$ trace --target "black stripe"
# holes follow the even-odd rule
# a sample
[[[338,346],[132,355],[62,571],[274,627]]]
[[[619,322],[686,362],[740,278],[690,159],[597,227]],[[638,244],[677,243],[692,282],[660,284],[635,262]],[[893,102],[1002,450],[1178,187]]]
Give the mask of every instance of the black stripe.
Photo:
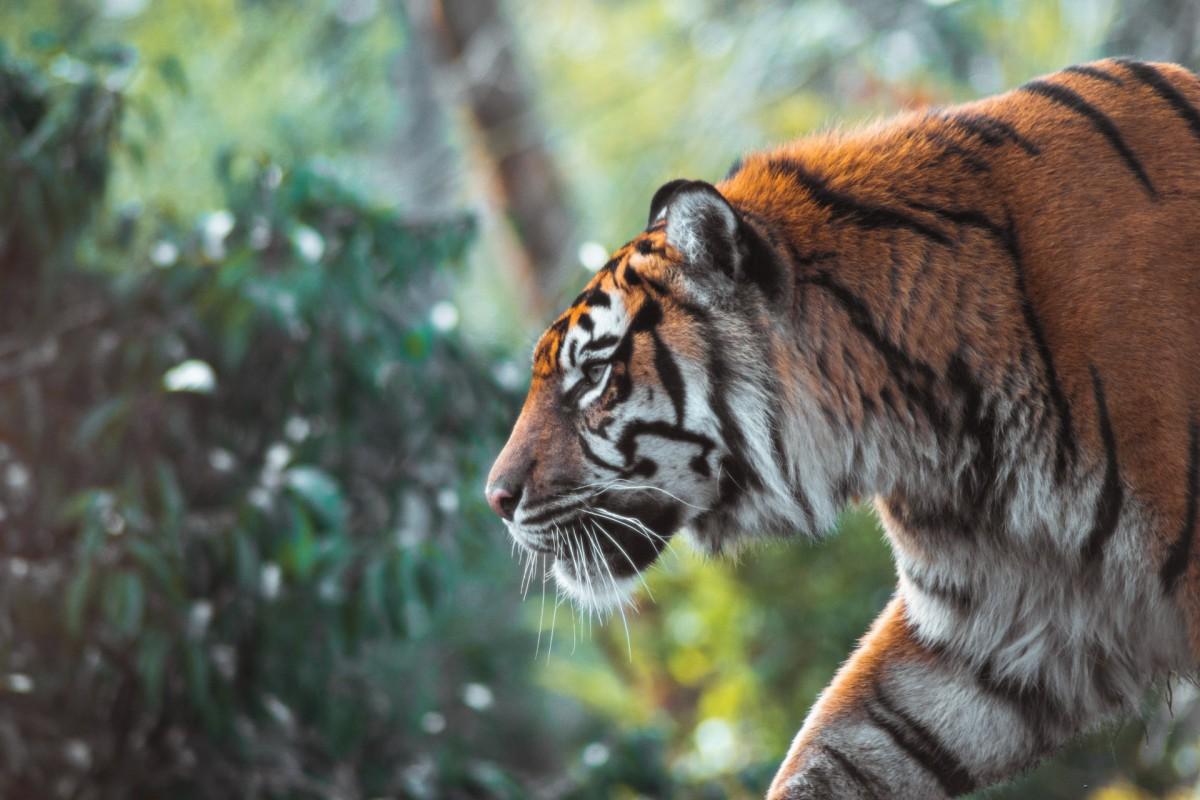
[[[558,494],[549,496],[539,500],[527,500],[521,504],[521,508],[525,515],[539,514],[549,509],[558,508],[575,501],[578,497],[567,494]],[[573,481],[550,481],[548,490],[560,489],[567,492],[578,489],[577,483]]]
[[[1187,503],[1183,521],[1178,535],[1171,546],[1167,557],[1162,566],[1160,574],[1165,593],[1172,593],[1178,580],[1186,571],[1190,558],[1195,531],[1200,477],[1200,426],[1194,416],[1189,422],[1189,453],[1186,479]]]
[[[524,526],[537,526],[563,516],[568,512],[583,507],[583,500],[571,500],[573,501],[549,508],[544,508],[536,513],[531,514],[527,514],[521,523]]]
[[[621,340],[616,334],[607,334],[592,339],[581,346],[581,352],[590,352],[595,350],[604,349],[616,345]]]
[[[949,244],[949,239],[944,232],[898,209],[859,200],[844,192],[830,188],[825,181],[805,168],[793,159],[779,158],[770,162],[770,168],[775,173],[789,178],[804,188],[818,205],[828,210],[832,219],[843,220],[867,229],[906,229],[943,244]]]
[[[734,177],[743,167],[743,159],[738,156],[730,166],[725,175],[723,180],[727,181]]]
[[[1052,727],[1058,723],[1070,723],[1068,717],[1056,697],[1040,682],[1024,683],[1011,678],[996,677],[991,661],[986,661],[976,673],[976,682],[983,692],[1012,706],[1032,734],[1034,752],[1040,754],[1047,749],[1052,738]]]
[[[899,387],[908,398],[922,408],[934,427],[944,427],[947,422],[946,414],[937,403],[932,393],[932,387],[937,378],[936,372],[928,365],[917,360],[893,343],[876,328],[870,312],[865,303],[852,292],[825,272],[815,272],[797,279],[797,285],[812,285],[822,288],[842,306],[853,325],[881,356]]]
[[[720,437],[729,455],[721,461],[719,472],[723,471],[719,485],[722,501],[727,499],[731,501],[746,488],[758,489],[764,486],[758,473],[747,469],[745,454],[746,444],[744,434],[729,407],[727,396],[729,373],[720,351],[718,342],[711,334],[715,327],[708,311],[691,303],[679,302],[678,308],[693,317],[709,334],[705,339],[709,344],[707,355],[707,372],[710,384],[710,401],[713,412],[717,418]]]
[[[1200,112],[1157,70],[1149,64],[1125,59],[1116,59],[1140,81],[1148,86],[1173,107],[1176,112],[1186,121],[1194,136],[1200,140]]]
[[[1092,671],[1091,681],[1093,686],[1103,702],[1111,709],[1123,708],[1125,701],[1118,687],[1113,683],[1109,670],[1110,659],[1101,646],[1094,644],[1088,650]],[[1140,670],[1132,665],[1127,663],[1129,674],[1138,674]]]
[[[651,297],[644,297],[641,305],[609,356],[609,360],[615,364],[623,364],[626,369],[614,371],[615,393],[607,400],[609,408],[628,399],[633,391],[632,376],[629,366],[631,362],[636,334],[643,332],[654,332],[663,317],[661,305]],[[615,336],[609,335],[595,341],[615,339]],[[583,350],[587,350],[589,346],[585,345]],[[605,344],[612,343],[606,340]]]
[[[1001,530],[1006,513],[1009,495],[997,481],[1002,477],[997,442],[1000,427],[994,403],[990,401],[961,353],[956,352],[950,359],[946,371],[949,382],[963,402],[961,417],[962,440],[974,439],[976,447],[970,461],[959,476],[960,513],[975,516],[978,525],[989,531]]]
[[[600,457],[592,450],[583,434],[579,434],[578,438],[583,455],[591,462],[602,468],[612,472],[617,473],[623,477],[627,477],[627,470],[618,465],[608,462]]]
[[[836,259],[838,254],[832,251],[819,251],[803,253],[796,249],[793,243],[789,242],[786,246],[793,265],[797,270],[802,267],[810,266],[827,261]]]
[[[771,226],[760,215],[740,210],[739,214],[744,218],[739,220],[738,241],[734,258],[740,258],[740,272],[738,277],[757,285],[769,301],[776,301],[782,298],[784,293],[786,271],[779,257],[779,245]]]
[[[1062,70],[1064,72],[1082,75],[1108,82],[1115,85],[1124,86],[1124,81],[1120,78],[1095,67],[1088,65],[1073,65],[1067,67]]]
[[[960,159],[972,172],[981,173],[990,172],[991,166],[981,158],[966,148],[951,140],[937,131],[930,130],[924,132],[925,137],[931,142],[940,147],[944,156],[954,156]]]
[[[662,283],[646,276],[642,276],[642,280],[661,296],[667,296],[669,293],[668,288]]]
[[[871,800],[881,797],[878,786],[874,780],[861,770],[844,754],[830,745],[825,744],[821,746],[823,750],[863,792]]]
[[[808,496],[803,487],[798,485],[794,492],[794,496],[802,511],[806,515],[808,519],[811,532],[816,533],[817,518]]]
[[[609,462],[597,455],[588,442],[587,438],[581,433],[577,435],[580,440],[580,446],[583,451],[583,457],[599,467],[606,469],[612,473],[624,473],[625,470],[617,464]]]
[[[774,413],[770,414],[770,428],[773,458],[777,471],[782,475],[786,476],[786,468],[787,462],[786,451],[783,440],[782,431],[779,422],[780,411],[773,409]],[[783,397],[776,381],[774,397]]]
[[[649,477],[654,475],[657,470],[657,464],[653,459],[642,457],[630,466],[624,467],[606,461],[596,454],[587,443],[583,435],[579,433],[579,439],[584,456],[598,466],[615,473],[622,478],[627,478],[632,476]]]
[[[676,417],[676,425],[683,426],[686,401],[686,387],[680,370],[671,352],[663,342],[657,331],[651,333],[654,346],[654,362],[661,382],[672,402]]]
[[[1156,199],[1158,195],[1157,191],[1135,155],[1125,142],[1120,133],[1108,116],[1093,106],[1072,90],[1060,85],[1041,80],[1034,80],[1022,86],[1021,90],[1041,96],[1084,117],[1090,121],[1095,129],[1107,139],[1112,147],[1121,157],[1129,169],[1138,179],[1151,197]]]
[[[956,586],[931,582],[917,573],[905,570],[904,574],[915,587],[923,593],[940,600],[962,612],[968,612],[974,605],[974,599],[968,590]]]
[[[888,734],[895,744],[935,778],[947,795],[954,797],[970,792],[975,787],[975,781],[958,757],[950,750],[922,723],[889,701],[878,688],[873,703],[883,710],[883,715],[869,702],[865,707],[867,713],[876,726]]]
[[[1101,558],[1105,546],[1116,530],[1123,501],[1123,491],[1120,480],[1117,460],[1116,443],[1109,415],[1101,376],[1094,365],[1089,365],[1097,409],[1099,430],[1105,452],[1106,464],[1103,482],[1096,504],[1095,520],[1083,548],[1082,555],[1085,563],[1094,563]]]
[[[715,446],[715,442],[706,435],[688,430],[663,421],[632,420],[623,428],[616,447],[623,455],[627,463],[632,462],[637,452],[637,439],[642,436],[654,436],[674,441],[692,444],[701,448],[705,457]]]
[[[593,287],[585,290],[575,297],[570,306],[572,308],[584,304],[593,307],[610,307],[611,303],[609,297],[605,291],[598,287]],[[608,269],[616,263],[616,258],[609,261],[605,268]]]
[[[1056,480],[1060,482],[1064,479],[1067,465],[1074,460],[1077,450],[1070,407],[1060,382],[1049,345],[1026,285],[1023,262],[1014,223],[1010,218],[1002,239],[1012,263],[1023,315],[1046,374],[1047,388],[1058,414],[1059,428],[1056,444],[1056,459],[1055,470]]]
[[[889,340],[876,328],[870,311],[864,301],[826,272],[817,272],[799,279],[797,283],[821,287],[834,297],[844,309],[855,326],[877,349],[897,374],[917,373],[927,380],[932,381],[936,379],[936,374],[932,367],[915,359]]]
[[[1024,137],[1010,124],[996,118],[981,114],[970,114],[963,113],[950,116],[948,121],[979,139],[988,147],[997,147],[1009,142],[1018,145],[1030,156],[1040,155],[1040,148]]]
[[[908,205],[919,210],[932,214],[947,222],[962,226],[978,228],[987,232],[1002,242],[1004,234],[1003,228],[993,221],[984,213],[976,209],[970,209],[948,208],[919,201],[907,201]]]

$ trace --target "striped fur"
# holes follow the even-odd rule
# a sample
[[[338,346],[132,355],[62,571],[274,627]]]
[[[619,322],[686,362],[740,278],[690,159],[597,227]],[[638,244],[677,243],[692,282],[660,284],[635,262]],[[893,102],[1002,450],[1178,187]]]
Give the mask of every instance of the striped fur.
[[[757,536],[826,532],[846,502],[872,496],[887,531],[899,574],[895,597],[811,711],[770,789],[770,798],[949,797],[1000,781],[1029,766],[1081,731],[1134,709],[1145,689],[1170,671],[1193,672],[1200,649],[1200,582],[1195,557],[1200,457],[1200,81],[1177,66],[1109,59],[1064,70],[992,99],[900,117],[858,132],[824,134],[743,158],[720,185],[674,180],[654,196],[648,229],[622,248],[540,340],[527,404],[488,481],[519,496],[510,530],[520,543],[553,559],[560,584],[586,604],[618,603],[677,530],[715,553]]]

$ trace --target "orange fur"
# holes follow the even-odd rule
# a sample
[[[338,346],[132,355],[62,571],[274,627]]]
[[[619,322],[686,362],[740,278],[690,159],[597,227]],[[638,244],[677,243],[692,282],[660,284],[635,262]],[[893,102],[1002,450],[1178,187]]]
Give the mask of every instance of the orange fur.
[[[948,160],[936,140],[924,135],[949,129],[940,117],[914,112],[854,133],[823,133],[747,159],[740,171],[717,188],[738,208],[765,209],[784,237],[805,243],[807,253],[838,252],[838,276],[882,316],[896,344],[935,365],[944,365],[957,347],[969,342],[976,370],[997,375],[1019,357],[1021,309],[1009,289],[1009,255],[994,237],[972,230],[953,248],[931,248],[916,235],[902,235],[897,259],[885,238],[832,220],[830,214],[767,165],[778,156],[796,159],[828,179],[831,187],[852,186],[856,201],[891,206],[907,195],[954,209],[961,202],[999,222],[1010,220],[1018,232],[1029,298],[1039,313],[1082,447],[1100,448],[1088,361],[1104,375],[1122,475],[1130,491],[1161,516],[1160,536],[1146,544],[1161,561],[1185,514],[1189,419],[1200,410],[1200,143],[1183,118],[1149,88],[1126,77],[1122,87],[1064,71],[1053,78],[1105,111],[1153,180],[1159,198],[1151,201],[1083,118],[1036,96],[1017,90],[949,110],[956,114],[979,114],[1004,121],[1029,141],[1050,130],[1070,131],[1035,160],[1019,147],[996,147],[989,153],[990,171],[980,175]],[[1200,578],[1194,557],[1189,563],[1181,597],[1189,622],[1193,649],[1200,658]],[[1200,107],[1200,81],[1179,66],[1155,65],[1195,107]],[[922,297],[904,321],[888,298],[891,280],[898,278],[906,295],[924,283]],[[864,359],[857,366],[867,394],[887,382],[878,362]],[[824,308],[814,327],[846,325],[842,316]],[[937,214],[916,212],[916,219],[936,228]],[[1116,76],[1124,72],[1115,62],[1093,65]],[[839,385],[850,377],[835,371],[830,377]],[[893,262],[895,277],[878,266]],[[1064,193],[1063,184],[1084,188]],[[1004,191],[981,191],[999,183]],[[986,303],[990,319],[978,312]]]

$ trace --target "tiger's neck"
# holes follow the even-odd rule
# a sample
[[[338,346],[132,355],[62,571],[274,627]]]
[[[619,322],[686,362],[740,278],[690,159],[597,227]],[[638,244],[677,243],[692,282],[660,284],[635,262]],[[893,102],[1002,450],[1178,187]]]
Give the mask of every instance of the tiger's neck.
[[[914,496],[925,513],[987,519],[1000,513],[1007,478],[1017,467],[1018,454],[1005,450],[999,432],[1035,431],[1053,423],[1043,404],[1027,402],[1045,392],[1022,372],[1003,368],[1028,362],[1037,347],[1023,327],[1016,272],[970,270],[1000,249],[1010,258],[1017,250],[1015,225],[984,182],[960,187],[955,202],[938,204],[904,198],[888,187],[906,185],[902,174],[881,182],[878,175],[850,169],[848,174],[829,179],[807,169],[799,154],[776,154],[752,160],[723,189],[742,213],[751,233],[766,242],[788,291],[767,301],[762,340],[774,379],[774,408],[763,408],[776,442],[758,446],[772,457],[758,494],[743,501],[743,516],[755,516],[758,528],[827,530],[847,501],[874,496],[896,499],[897,507]]]

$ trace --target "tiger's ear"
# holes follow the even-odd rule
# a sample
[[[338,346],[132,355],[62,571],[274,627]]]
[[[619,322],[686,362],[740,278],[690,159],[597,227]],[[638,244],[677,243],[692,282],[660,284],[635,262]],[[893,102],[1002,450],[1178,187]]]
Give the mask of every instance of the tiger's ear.
[[[714,268],[737,281],[741,276],[744,256],[741,231],[742,226],[738,214],[713,185],[702,181],[673,181],[662,188],[655,196],[656,202],[662,193],[673,185],[664,210],[666,221],[666,242],[681,253],[689,265],[701,268]]]
[[[655,223],[665,210],[667,205],[678,189],[690,181],[684,179],[676,179],[666,183],[656,191],[651,201],[647,226]]]

